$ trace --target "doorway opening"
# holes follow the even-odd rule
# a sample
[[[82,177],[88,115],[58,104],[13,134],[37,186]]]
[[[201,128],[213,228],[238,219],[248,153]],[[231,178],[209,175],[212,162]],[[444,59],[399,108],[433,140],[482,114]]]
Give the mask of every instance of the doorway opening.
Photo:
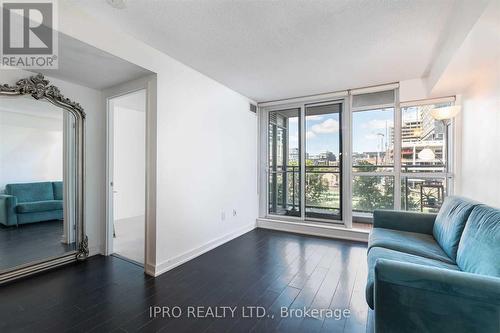
[[[108,218],[108,230],[112,237],[108,237],[108,254],[115,255],[143,266],[145,259],[145,217],[146,167],[145,163],[146,157],[146,90],[142,89],[108,99],[108,171],[109,175]]]

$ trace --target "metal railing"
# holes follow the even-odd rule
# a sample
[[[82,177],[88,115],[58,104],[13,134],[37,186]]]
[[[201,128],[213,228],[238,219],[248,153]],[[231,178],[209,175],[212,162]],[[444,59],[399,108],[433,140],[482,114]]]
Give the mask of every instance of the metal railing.
[[[286,205],[284,200],[281,205],[291,211],[297,211],[300,207],[300,166],[292,165],[280,166],[270,170],[270,174],[275,176],[273,181],[275,189],[272,190],[275,195],[274,200],[270,200],[270,205],[277,207],[277,202],[271,202],[278,199],[276,194],[278,186],[282,186],[281,192],[284,194],[282,199],[286,199]],[[305,176],[307,182],[307,176],[313,174],[336,174],[340,175],[340,166],[332,165],[307,165],[305,168]],[[340,209],[340,199],[339,201],[339,206],[335,207],[318,204],[313,205],[305,203],[305,209],[313,209],[329,211]],[[277,179],[278,174],[284,176],[280,184],[278,184]],[[291,179],[290,188],[287,180]],[[340,182],[339,185],[339,192],[340,190]]]

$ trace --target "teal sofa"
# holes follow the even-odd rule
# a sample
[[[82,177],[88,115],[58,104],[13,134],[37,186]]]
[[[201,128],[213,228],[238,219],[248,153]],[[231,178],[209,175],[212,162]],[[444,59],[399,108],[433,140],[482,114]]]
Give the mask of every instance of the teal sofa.
[[[16,184],[7,184],[5,188],[5,194],[0,194],[0,223],[6,226],[10,226],[52,220],[63,220],[63,183],[59,181],[57,182],[40,182]]]
[[[464,198],[451,196],[446,199],[438,214],[428,214],[408,212],[375,210],[374,215],[374,227],[369,237],[368,252],[368,279],[366,287],[366,300],[371,309],[369,327],[376,332],[425,332],[454,333],[465,332],[496,333],[500,332],[500,210]]]

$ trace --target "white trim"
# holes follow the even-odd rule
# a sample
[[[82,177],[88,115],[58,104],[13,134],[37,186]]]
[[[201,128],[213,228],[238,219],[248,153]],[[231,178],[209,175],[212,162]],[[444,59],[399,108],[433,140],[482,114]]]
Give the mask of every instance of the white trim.
[[[333,92],[321,94],[305,96],[293,98],[278,100],[259,103],[257,104],[261,107],[265,107],[266,108],[276,106],[280,107],[288,105],[299,104],[305,104],[309,102],[318,102],[331,100],[338,99],[342,99],[348,95],[348,90]]]
[[[400,105],[401,108],[405,107],[418,106],[433,104],[445,103],[449,102],[453,102],[457,101],[455,96],[450,96],[448,97],[437,98],[427,99],[416,100],[401,102]]]
[[[299,146],[300,158],[299,156],[300,164],[300,184],[299,188],[300,196],[300,219],[304,220],[306,213],[305,201],[306,201],[305,191],[306,187],[306,133],[306,116],[305,112],[306,108],[303,104],[300,108],[299,125],[299,129],[300,139]]]
[[[399,88],[395,90],[394,118],[394,132],[393,149],[394,179],[394,192],[393,196],[394,200],[393,206],[394,210],[401,210],[401,176],[402,172],[401,168],[402,162],[401,164],[402,155],[401,157],[402,139],[402,114],[399,97]]]
[[[364,106],[358,107],[353,107],[351,108],[352,112],[365,111],[369,111],[381,109],[394,108],[394,104],[396,103],[392,102],[394,103],[376,104],[372,104]]]
[[[264,111],[263,109],[259,107],[259,123],[260,127],[259,136],[259,149],[260,147],[258,158],[259,156],[259,173],[258,171],[259,179],[259,216],[263,216],[267,214],[268,208],[268,183],[269,179],[267,154],[268,148],[268,118],[269,112]]]
[[[156,97],[157,92],[156,83],[156,75],[154,74],[139,79],[127,82],[105,90],[103,94],[106,105],[106,130],[107,134],[106,151],[106,211],[104,251],[101,251],[106,255],[112,254],[112,225],[111,221],[113,217],[112,210],[112,190],[110,185],[111,177],[110,171],[112,167],[109,158],[112,152],[109,150],[110,144],[110,135],[109,130],[111,125],[109,117],[109,101],[114,98],[141,90],[146,90],[146,110],[145,167],[145,211],[144,266],[146,274],[152,275],[149,267],[154,267],[156,262],[156,116],[157,112]]]
[[[342,185],[342,217],[345,227],[351,229],[352,227],[352,152],[353,151],[352,144],[352,108],[351,110],[352,102],[352,94],[346,97],[342,107],[342,163],[341,168],[342,182],[341,187]]]
[[[390,84],[386,84],[373,86],[361,88],[351,89],[349,91],[351,95],[355,95],[362,94],[378,92],[392,90],[399,88],[399,83],[388,83]]]
[[[257,227],[267,229],[283,231],[301,234],[325,237],[336,239],[343,239],[364,242],[368,242],[369,232],[360,230],[346,228],[344,227],[329,226],[320,224],[285,221],[261,218],[257,218]]]
[[[223,236],[210,241],[196,248],[190,250],[182,254],[158,264],[156,267],[149,265],[145,265],[147,273],[153,276],[158,276],[199,256],[213,249],[238,237],[242,235],[255,229],[257,223],[251,223],[247,225]]]
[[[111,104],[112,97],[107,97],[106,100],[106,210],[105,231],[104,254],[107,256],[113,254],[113,225],[112,221],[114,216],[113,209],[113,190],[111,184],[112,180],[113,160],[113,143],[114,131],[113,133],[114,125],[113,108]]]

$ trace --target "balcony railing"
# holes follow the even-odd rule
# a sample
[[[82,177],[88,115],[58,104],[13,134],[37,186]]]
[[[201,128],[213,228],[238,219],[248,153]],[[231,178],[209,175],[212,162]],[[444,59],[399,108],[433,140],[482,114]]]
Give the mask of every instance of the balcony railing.
[[[305,205],[306,215],[311,217],[330,218],[335,215],[339,215],[340,209],[340,170],[339,166],[331,165],[307,165],[305,168],[305,184],[306,200]],[[284,211],[280,212],[286,215],[299,216],[300,206],[300,166],[293,165],[283,166],[270,171],[272,178],[274,174],[274,181],[271,181],[271,187],[274,183],[275,189],[271,189],[271,193],[279,193],[278,187],[282,186],[281,193],[286,194],[280,198],[277,194],[274,199],[277,201],[281,199],[283,203],[278,205],[278,202],[269,201],[270,209],[279,210],[278,206]],[[281,183],[277,181],[278,175],[282,176]],[[329,180],[328,175],[333,175]],[[286,205],[283,204],[286,199]]]
[[[438,173],[443,173],[446,167],[443,163],[439,165],[402,165],[402,171],[401,198],[402,196],[401,208],[407,210],[416,210],[434,212],[438,210],[444,199],[446,181],[444,177],[431,175]],[[334,219],[340,215],[341,177],[340,167],[336,165],[306,165],[305,170],[305,216]],[[301,203],[300,186],[300,166],[293,165],[278,167],[270,172],[271,176],[270,189],[270,194],[269,207],[271,213],[293,216],[300,216]],[[376,185],[382,195],[386,192],[393,193],[395,184],[393,183],[387,188],[382,190],[389,178],[394,182],[394,176],[387,173],[387,168],[391,174],[394,169],[394,165],[355,165],[353,177],[373,177],[380,178],[381,185]],[[364,207],[353,207],[353,212],[362,213],[371,213],[374,208],[392,209],[394,205],[394,195],[391,202],[384,202],[384,206]],[[412,179],[414,173],[425,173],[429,175]],[[385,169],[385,174],[378,174],[378,168]],[[352,200],[360,200],[356,196]]]

